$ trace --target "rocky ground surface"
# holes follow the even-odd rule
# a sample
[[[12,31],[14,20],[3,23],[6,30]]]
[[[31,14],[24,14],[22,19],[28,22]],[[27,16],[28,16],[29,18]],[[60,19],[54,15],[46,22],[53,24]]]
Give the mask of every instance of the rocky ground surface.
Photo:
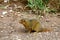
[[[60,16],[57,16],[59,14],[60,15],[60,13],[54,14],[47,14],[47,16],[43,17],[44,16],[39,17],[42,18],[38,20],[42,21],[41,22],[41,23],[43,27],[51,28],[54,29],[50,31],[52,32],[43,32],[35,33],[37,32],[31,33],[26,33],[23,25],[19,23],[19,19],[20,20],[23,18],[37,18],[38,19],[38,17],[39,16],[37,16],[33,14],[30,13],[32,12],[19,12],[15,10],[13,11],[11,7],[9,7],[9,9],[8,7],[6,11],[6,9],[1,9],[0,7],[0,40],[60,40]],[[13,8],[14,8],[14,7],[13,6]]]

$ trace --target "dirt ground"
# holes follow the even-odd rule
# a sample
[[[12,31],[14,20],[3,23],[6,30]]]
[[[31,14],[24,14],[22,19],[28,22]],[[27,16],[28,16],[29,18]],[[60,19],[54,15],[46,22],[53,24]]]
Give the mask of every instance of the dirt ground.
[[[11,10],[11,7],[10,7],[6,9],[0,9],[0,40],[60,40],[60,16],[56,16],[59,15],[60,15],[60,13],[54,14],[47,14],[47,16],[43,17],[42,15],[39,20],[40,20],[43,27],[51,28],[54,29],[50,31],[52,32],[43,32],[35,33],[37,32],[31,33],[27,33],[26,34],[25,29],[23,25],[19,23],[19,19],[20,20],[23,18],[39,18],[35,15],[30,13],[31,12],[23,11],[25,12],[19,11],[21,12],[14,10],[15,11]]]

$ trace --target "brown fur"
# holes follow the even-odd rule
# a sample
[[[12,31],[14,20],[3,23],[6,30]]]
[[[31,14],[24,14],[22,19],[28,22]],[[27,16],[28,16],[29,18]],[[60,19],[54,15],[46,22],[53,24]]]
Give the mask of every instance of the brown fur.
[[[42,27],[39,21],[35,19],[22,19],[18,22],[20,23],[24,25],[24,26],[28,31],[29,32],[35,31],[36,32],[46,32],[51,30],[47,28],[42,28]]]

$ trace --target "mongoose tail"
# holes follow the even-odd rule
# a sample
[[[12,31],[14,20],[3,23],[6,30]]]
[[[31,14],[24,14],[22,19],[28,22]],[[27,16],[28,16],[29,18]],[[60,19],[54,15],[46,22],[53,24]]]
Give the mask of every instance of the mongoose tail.
[[[38,32],[51,32],[52,30],[52,28],[40,28],[42,29]]]

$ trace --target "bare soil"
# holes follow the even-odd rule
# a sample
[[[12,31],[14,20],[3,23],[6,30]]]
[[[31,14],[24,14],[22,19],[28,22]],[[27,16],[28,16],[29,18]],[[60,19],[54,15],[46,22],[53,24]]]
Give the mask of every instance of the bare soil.
[[[59,17],[60,13],[54,14],[46,14],[48,15],[43,17],[43,16],[40,17],[34,14],[31,14],[31,13],[27,11],[23,11],[21,7],[21,11],[19,8],[19,12],[17,8],[16,10],[13,5],[13,7],[9,7],[6,9],[0,9],[0,40],[60,40],[60,15]],[[20,20],[23,18],[35,18],[36,19],[41,18],[39,19],[43,27],[50,28],[54,29],[52,30],[50,31],[52,32],[43,32],[35,33],[37,32],[31,33],[29,33],[25,32],[25,29],[23,25],[19,23],[19,19]],[[14,10],[11,9],[14,8]],[[58,16],[57,17],[57,15],[58,15]]]

